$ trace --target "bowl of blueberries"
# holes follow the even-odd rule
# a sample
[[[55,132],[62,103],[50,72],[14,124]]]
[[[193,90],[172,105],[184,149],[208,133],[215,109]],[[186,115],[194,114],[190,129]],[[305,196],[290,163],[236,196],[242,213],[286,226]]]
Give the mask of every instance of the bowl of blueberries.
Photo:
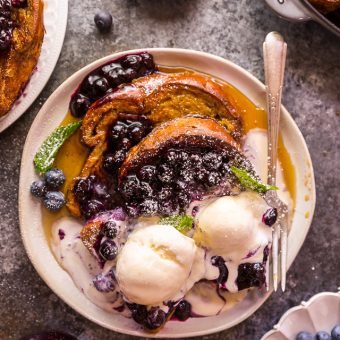
[[[313,296],[308,302],[303,302],[298,306],[291,308],[282,316],[277,325],[275,325],[273,329],[264,335],[261,340],[281,340],[285,339],[298,340],[340,340],[340,288],[337,293],[329,292],[323,292]]]

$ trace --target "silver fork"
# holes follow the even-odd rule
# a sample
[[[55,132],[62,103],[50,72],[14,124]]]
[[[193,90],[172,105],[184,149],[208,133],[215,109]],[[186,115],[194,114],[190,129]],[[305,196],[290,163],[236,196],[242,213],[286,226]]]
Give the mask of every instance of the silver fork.
[[[282,89],[286,56],[287,46],[282,36],[276,32],[272,32],[267,35],[263,45],[264,57],[265,77],[267,100],[268,126],[268,168],[267,183],[270,185],[276,185],[276,173],[278,138],[280,118],[280,113]],[[279,276],[278,264],[280,258],[281,289],[285,291],[286,280],[287,246],[288,220],[288,206],[280,200],[275,190],[269,190],[266,195],[266,200],[269,205],[275,207],[278,212],[278,217],[276,222],[273,227],[272,242],[272,279],[274,291],[277,291]],[[270,287],[269,276],[268,274],[267,289]],[[267,273],[269,273],[269,258],[267,264]],[[279,258],[279,238],[280,240],[280,249],[281,255]]]

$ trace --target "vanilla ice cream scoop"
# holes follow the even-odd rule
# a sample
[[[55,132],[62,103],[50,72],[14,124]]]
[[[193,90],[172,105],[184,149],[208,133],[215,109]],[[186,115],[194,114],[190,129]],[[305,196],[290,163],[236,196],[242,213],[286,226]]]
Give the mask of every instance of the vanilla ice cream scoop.
[[[186,282],[190,274],[197,248],[195,244],[194,240],[184,235],[171,226],[167,225],[160,225],[156,224],[138,228],[130,234],[126,243],[122,249],[118,257],[116,271],[116,276],[121,290],[125,297],[131,302],[146,305],[158,305],[165,301],[179,299],[186,293]]]

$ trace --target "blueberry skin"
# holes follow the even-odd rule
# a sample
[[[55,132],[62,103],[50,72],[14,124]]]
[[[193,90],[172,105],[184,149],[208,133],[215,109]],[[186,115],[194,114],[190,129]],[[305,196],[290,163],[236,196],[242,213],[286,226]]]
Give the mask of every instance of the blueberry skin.
[[[49,211],[54,212],[58,211],[66,204],[64,194],[61,192],[56,192],[50,191],[52,192],[47,192],[44,198],[43,203],[44,205]]]
[[[314,340],[314,336],[311,333],[303,331],[301,332],[299,332],[296,337],[296,340]]]
[[[112,18],[111,14],[105,11],[100,11],[95,15],[94,20],[96,26],[100,32],[104,33],[109,31],[112,26]]]
[[[91,100],[86,96],[80,93],[77,93],[72,99],[70,105],[70,109],[72,116],[73,116],[77,118],[83,117],[86,113],[91,105]]]
[[[340,324],[338,325],[337,325],[332,329],[331,334],[331,339],[334,340],[339,340],[340,338]]]
[[[116,237],[118,232],[117,229],[117,225],[115,221],[114,221],[108,220],[110,221],[105,222],[103,226],[101,231],[102,235],[107,237],[111,239],[115,238]]]
[[[57,190],[64,184],[66,179],[64,174],[62,170],[58,169],[52,169],[45,173],[44,179],[47,187],[51,190]]]
[[[316,333],[315,339],[318,340],[331,340],[331,336],[326,332],[324,331],[320,331]]]
[[[175,315],[180,321],[184,321],[188,319],[191,315],[191,304],[185,300],[182,300],[177,306],[175,311]]]
[[[36,181],[35,181],[31,184],[30,191],[33,196],[40,198],[44,197],[47,191],[46,185],[45,185],[44,181],[40,180]]]
[[[117,257],[118,253],[118,249],[117,246],[114,241],[108,239],[102,243],[100,247],[99,252],[100,256],[105,260],[109,261],[113,260]]]

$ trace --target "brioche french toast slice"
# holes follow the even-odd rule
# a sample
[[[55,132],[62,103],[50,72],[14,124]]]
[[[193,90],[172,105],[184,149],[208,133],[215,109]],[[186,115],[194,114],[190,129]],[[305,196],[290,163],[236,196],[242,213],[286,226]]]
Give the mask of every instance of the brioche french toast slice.
[[[0,117],[4,115],[9,111],[29,80],[36,66],[40,53],[44,35],[43,14],[43,0],[28,0],[25,8],[12,8],[11,13],[11,17],[14,24],[14,28],[12,34],[12,40],[8,49],[0,52]]]
[[[108,148],[108,132],[121,113],[126,115],[145,116],[155,126],[171,119],[197,113],[203,116],[214,118],[225,126],[224,130],[229,131],[230,139],[239,139],[241,132],[241,123],[236,106],[226,94],[218,83],[203,75],[183,72],[178,74],[168,74],[158,73],[143,77],[138,79],[131,84],[124,85],[93,104],[85,116],[82,125],[82,137],[85,144],[89,146],[92,150],[78,178],[76,178],[68,191],[68,207],[71,213],[76,216],[81,216],[79,205],[72,189],[79,178],[86,178],[93,174],[103,179],[108,176],[103,169],[103,156]]]

